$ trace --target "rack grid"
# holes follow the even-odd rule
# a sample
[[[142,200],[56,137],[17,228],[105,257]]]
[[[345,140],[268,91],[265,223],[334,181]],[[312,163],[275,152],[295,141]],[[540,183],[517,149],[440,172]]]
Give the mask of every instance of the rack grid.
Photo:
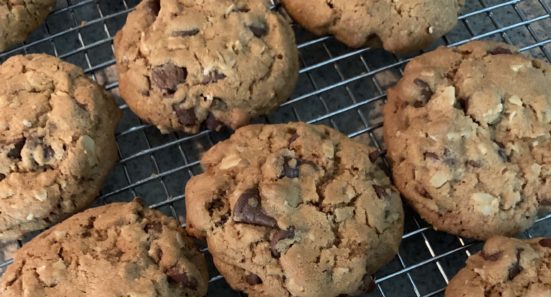
[[[15,54],[44,53],[54,55],[83,68],[88,75],[114,94],[123,113],[123,118],[117,130],[117,138],[120,160],[110,176],[95,206],[117,201],[128,201],[138,195],[151,207],[177,218],[184,224],[185,214],[183,187],[190,177],[201,172],[199,161],[200,155],[216,143],[228,137],[229,133],[215,133],[205,130],[195,135],[179,134],[162,135],[153,127],[140,121],[119,98],[112,42],[114,35],[124,24],[127,15],[140,0],[58,0],[56,7],[42,27],[31,35],[27,42],[12,50],[0,54],[0,63]],[[279,123],[291,121],[300,121],[330,125],[351,137],[376,147],[383,153],[381,108],[385,100],[385,90],[400,78],[403,68],[410,59],[424,51],[399,57],[374,48],[350,49],[330,37],[315,37],[298,26],[293,24],[297,38],[301,67],[298,85],[293,96],[271,115],[256,119],[256,123]],[[405,232],[399,255],[376,274],[376,289],[365,296],[414,296],[419,297],[442,296],[449,280],[464,264],[468,256],[480,249],[481,243],[435,231],[406,206]],[[429,50],[439,46],[457,46],[472,40],[489,39],[503,41],[517,46],[526,54],[551,61],[551,0],[467,0],[455,29],[435,43]],[[208,259],[210,273],[209,296],[243,296],[232,291],[213,266],[206,246],[201,246]],[[534,227],[523,233],[520,237],[551,236],[551,214],[539,218]],[[10,254],[34,235],[30,235],[21,241],[0,244],[0,275],[11,262]],[[281,9],[275,0],[273,9]]]

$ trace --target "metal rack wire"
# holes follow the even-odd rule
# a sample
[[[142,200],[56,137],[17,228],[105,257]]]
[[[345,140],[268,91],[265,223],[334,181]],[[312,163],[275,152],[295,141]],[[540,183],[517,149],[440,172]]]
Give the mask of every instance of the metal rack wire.
[[[330,37],[315,37],[295,26],[301,61],[299,84],[293,96],[273,114],[256,120],[257,122],[274,123],[300,120],[311,123],[321,123],[332,126],[352,137],[383,150],[381,107],[385,99],[385,90],[399,79],[404,65],[415,55],[398,57],[379,49],[349,49]],[[135,196],[141,196],[147,204],[184,222],[185,214],[183,186],[191,176],[200,172],[199,160],[201,153],[229,135],[204,131],[195,135],[176,134],[160,135],[156,129],[142,122],[118,98],[119,106],[125,112],[117,133],[120,161],[108,180],[96,205],[117,201],[128,201]],[[42,52],[54,55],[80,66],[94,79],[118,96],[112,44],[113,35],[123,26],[127,14],[140,0],[58,0],[56,9],[49,17],[45,25],[31,36],[27,43],[0,55],[0,62],[15,54]],[[407,208],[407,216],[402,246],[399,255],[376,275],[376,290],[365,296],[442,296],[449,279],[462,267],[467,257],[481,247],[479,243],[434,231]],[[494,39],[514,44],[530,55],[551,61],[551,0],[468,0],[455,29],[435,45],[455,46],[477,39]],[[210,278],[209,296],[240,296],[229,288],[210,262]],[[540,218],[534,227],[523,233],[524,237],[551,236],[551,214]],[[0,246],[0,273],[10,264],[9,253],[33,236],[19,242]],[[208,251],[203,247],[208,259]]]

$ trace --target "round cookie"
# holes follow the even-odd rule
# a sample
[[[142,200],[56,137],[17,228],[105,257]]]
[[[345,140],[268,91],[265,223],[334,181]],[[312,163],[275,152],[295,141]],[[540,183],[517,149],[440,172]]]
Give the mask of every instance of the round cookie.
[[[441,48],[416,58],[406,66],[403,79],[388,92],[388,102],[384,109],[384,134],[396,186],[420,215],[437,229],[463,236],[485,240],[494,235],[513,235],[531,226],[539,211],[551,205],[551,66],[542,61],[529,58],[517,53],[515,48],[502,43],[486,42],[474,42],[454,49]]]
[[[374,46],[383,46],[386,50],[396,53],[404,53],[420,49],[427,46],[451,30],[457,22],[458,13],[465,0],[443,0],[439,1],[427,0],[411,0],[405,1],[383,0],[282,0],[285,9],[299,24],[315,34],[320,35],[332,34],[340,41],[351,47]]]
[[[369,290],[373,285],[372,275],[397,253],[403,229],[403,211],[399,195],[381,169],[370,161],[369,155],[373,150],[328,127],[308,125],[302,122],[278,125],[253,125],[241,128],[229,139],[216,145],[204,155],[201,162],[206,172],[192,178],[186,186],[187,227],[192,235],[206,237],[215,265],[233,288],[245,292],[250,296],[355,296]]]
[[[521,240],[503,237],[493,237],[486,242],[482,251],[470,257],[466,265],[450,282],[445,294],[446,297],[534,297],[544,297],[551,296],[551,238],[539,238],[527,240]]]
[[[208,277],[205,259],[175,219],[170,218],[157,211],[146,208],[136,201],[128,203],[115,203],[93,209],[77,214],[43,233],[26,244],[15,254],[13,264],[9,266],[0,283],[0,295],[5,297],[34,296],[50,297],[67,296],[146,296],[169,297],[191,296],[203,297],[207,293]]]
[[[10,48],[14,45],[25,41],[28,35],[42,24],[51,10],[56,5],[56,0],[0,0],[0,53]]]
[[[155,125],[163,134],[171,131],[198,132],[204,122],[208,129],[219,130],[225,125],[235,129],[248,123],[250,118],[267,113],[276,108],[290,96],[298,77],[298,54],[292,28],[278,13],[270,11],[268,0],[206,0],[202,1],[188,0],[144,0],[137,7],[135,11],[129,14],[126,24],[114,39],[121,94],[131,109],[142,119]]]
[[[0,66],[0,153],[0,240],[16,239],[28,232],[42,229],[55,223],[87,206],[97,197],[104,180],[117,159],[117,150],[114,133],[120,112],[111,96],[86,76],[80,68],[47,55],[13,56]]]

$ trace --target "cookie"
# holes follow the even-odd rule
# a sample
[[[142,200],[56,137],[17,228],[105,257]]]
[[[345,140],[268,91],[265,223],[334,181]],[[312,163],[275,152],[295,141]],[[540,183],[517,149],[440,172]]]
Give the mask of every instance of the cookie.
[[[383,0],[281,0],[287,12],[302,26],[317,35],[325,35],[330,34],[340,41],[351,47],[374,46],[381,46],[390,52],[401,53],[417,50],[427,46],[450,31],[456,24],[459,11],[464,4],[464,0],[443,0],[439,1],[425,0],[411,0],[405,1]]]
[[[212,130],[219,130],[225,126],[236,128],[247,124],[252,117],[268,113],[287,99],[293,90],[298,77],[298,55],[293,32],[289,24],[277,13],[269,10],[269,0],[206,0],[202,1],[184,0],[143,0],[128,17],[126,24],[115,38],[116,59],[120,85],[120,93],[132,110],[142,119],[155,125],[163,134],[171,131],[198,132],[202,124]]]
[[[382,170],[368,159],[373,149],[349,139],[344,135],[328,127],[293,123],[277,125],[252,125],[238,129],[230,139],[216,145],[203,156],[201,163],[206,172],[192,178],[186,186],[187,228],[193,236],[206,237],[215,265],[233,288],[245,292],[250,296],[357,296],[373,287],[372,275],[397,253],[403,229],[403,212],[400,197]]]
[[[13,265],[9,266],[0,283],[0,295],[5,297],[26,296],[146,296],[169,297],[192,296],[203,297],[207,293],[208,277],[205,259],[175,219],[170,218],[157,211],[146,208],[136,201],[128,203],[115,203],[93,209],[77,214],[33,239],[16,252]]]
[[[502,237],[493,237],[486,242],[482,251],[470,257],[466,265],[450,282],[445,294],[446,297],[522,297],[526,296],[535,297],[544,297],[551,296],[551,238],[539,238],[524,240]]]
[[[121,114],[111,96],[86,76],[80,68],[47,55],[13,56],[0,66],[0,153],[0,240],[16,239],[28,232],[42,229],[51,225],[89,205],[98,195],[104,179],[117,160],[117,149],[114,135],[115,127]]]
[[[436,229],[471,238],[486,239],[494,235],[513,235],[531,226],[539,211],[551,205],[551,65],[519,54],[516,49],[506,44],[490,42],[474,42],[454,49],[441,48],[416,58],[407,65],[403,78],[396,86],[388,91],[388,102],[384,108],[384,135],[396,185],[411,205]]]
[[[28,35],[42,24],[51,10],[56,4],[56,0],[2,0],[0,3],[0,52],[2,52],[21,42],[25,41]]]

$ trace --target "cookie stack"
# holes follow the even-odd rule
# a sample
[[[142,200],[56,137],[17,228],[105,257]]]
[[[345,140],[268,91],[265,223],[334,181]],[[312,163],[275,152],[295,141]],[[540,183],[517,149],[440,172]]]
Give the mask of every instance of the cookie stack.
[[[487,241],[482,251],[469,259],[466,266],[451,282],[445,296],[551,296],[551,238],[524,240],[508,238],[532,226],[538,214],[551,209],[551,65],[522,55],[512,46],[494,42],[472,42],[457,48],[441,48],[413,59],[406,67],[402,80],[388,91],[388,101],[384,108],[384,134],[393,180],[386,175],[374,154],[377,150],[352,140],[332,128],[299,123],[248,125],[252,118],[271,112],[291,96],[298,78],[298,52],[291,24],[265,0],[141,0],[113,42],[122,98],[136,115],[157,127],[161,133],[177,132],[196,133],[205,128],[217,131],[226,127],[236,130],[230,138],[215,145],[200,160],[204,171],[185,184],[186,230],[176,220],[143,206],[139,200],[106,205],[75,214],[92,203],[118,156],[114,132],[121,113],[111,96],[75,66],[46,55],[14,56],[0,66],[0,231],[0,240],[12,240],[59,223],[30,241],[14,254],[14,261],[0,281],[0,296],[206,296],[209,278],[205,260],[190,236],[206,240],[215,265],[231,287],[252,296],[359,296],[374,288],[374,274],[397,254],[403,232],[404,214],[400,194],[433,228],[457,235]],[[283,7],[299,24],[318,35],[331,34],[350,47],[379,46],[393,53],[409,52],[427,46],[453,28],[464,1],[282,0]],[[1,33],[0,51],[24,39],[46,16],[54,3],[48,0],[0,4],[1,21],[18,29]]]

